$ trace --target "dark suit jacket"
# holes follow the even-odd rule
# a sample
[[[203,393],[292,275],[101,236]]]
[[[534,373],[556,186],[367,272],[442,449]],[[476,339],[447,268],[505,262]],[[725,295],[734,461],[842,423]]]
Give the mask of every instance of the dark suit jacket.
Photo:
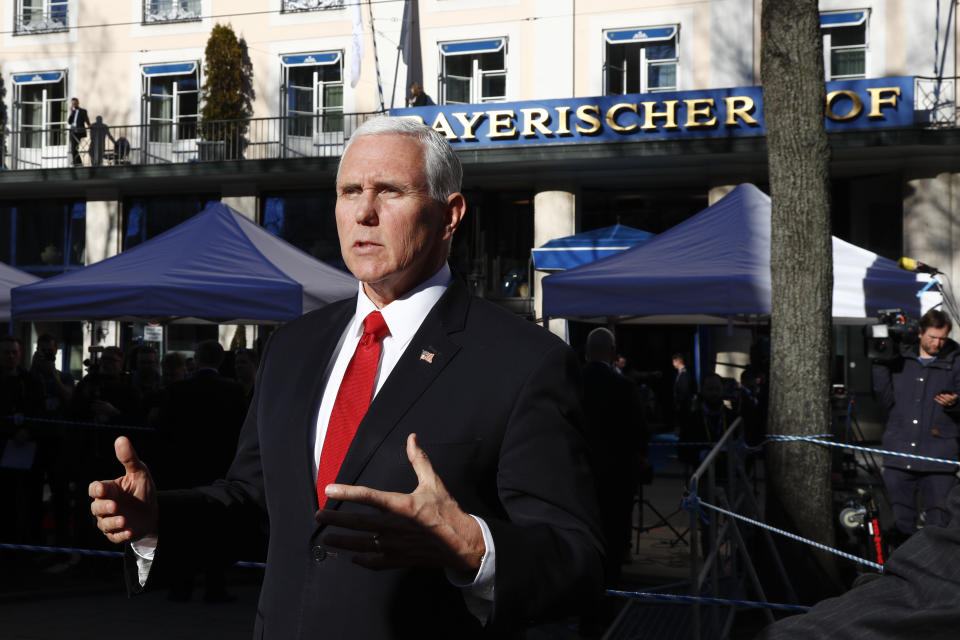
[[[495,602],[489,632],[503,638],[503,631],[546,616],[574,614],[579,603],[596,596],[600,586],[602,554],[594,489],[579,430],[578,366],[569,348],[547,332],[469,294],[466,285],[456,278],[422,325],[369,408],[343,463],[337,481],[397,492],[411,492],[418,483],[404,452],[407,435],[415,431],[440,477],[463,510],[486,519],[496,548]],[[355,300],[340,301],[283,326],[272,335],[259,370],[255,395],[241,435],[238,452],[225,481],[203,490],[160,495],[161,522],[155,568],[172,558],[184,559],[203,550],[197,535],[220,542],[247,526],[249,516],[265,508],[270,518],[269,555],[254,628],[256,638],[474,638],[484,632],[441,569],[370,571],[351,563],[349,553],[332,554],[322,543],[326,528],[315,523],[316,500],[311,432],[323,389],[322,375],[354,310]],[[368,511],[364,508],[334,501],[327,508]],[[421,357],[424,351],[435,354],[431,362]]]
[[[86,129],[90,124],[90,123],[86,109],[78,108],[79,114],[74,126],[74,112],[71,110],[68,114],[68,122],[75,136],[79,138],[82,138],[86,136]]]
[[[790,617],[765,628],[756,640],[816,640],[828,638],[832,640],[897,640],[917,638],[944,640],[957,638],[960,627],[960,486],[949,493],[948,505],[952,520],[947,527],[927,526],[911,537],[891,555],[882,575],[836,598],[824,600],[807,613]]]
[[[247,401],[241,384],[209,369],[202,369],[190,378],[174,383],[167,388],[161,400],[159,422],[155,437],[157,455],[151,471],[159,486],[173,489],[190,488],[210,483],[225,475],[235,454],[239,435],[247,409]]]

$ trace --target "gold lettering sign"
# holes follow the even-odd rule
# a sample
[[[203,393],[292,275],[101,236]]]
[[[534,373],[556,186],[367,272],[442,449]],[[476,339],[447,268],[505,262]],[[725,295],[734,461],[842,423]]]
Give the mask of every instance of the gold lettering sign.
[[[713,112],[715,106],[715,102],[713,98],[699,98],[684,100],[686,106],[687,118],[685,128],[711,127],[716,125],[717,119]],[[709,117],[709,120],[697,120],[701,117]]]
[[[460,140],[476,140],[475,129],[480,120],[484,116],[483,112],[474,112],[469,120],[467,118],[465,112],[456,112],[452,114],[456,120],[458,120],[463,127],[464,132]]]
[[[897,108],[897,99],[901,96],[901,91],[900,87],[881,87],[879,88],[868,88],[867,90],[870,95],[870,101],[871,107],[867,118],[884,118],[881,108],[887,106],[893,108]],[[884,94],[890,94],[885,96]]]
[[[571,133],[569,127],[569,117],[570,107],[566,106],[559,107],[555,107],[558,115],[558,125],[555,133],[558,135],[568,135]]]
[[[599,118],[599,107],[596,105],[582,105],[577,109],[576,114],[580,121],[592,125],[589,127],[583,127],[579,122],[575,126],[577,132],[588,135],[599,132],[601,127],[601,121]]]
[[[492,139],[501,138],[508,138],[516,136],[517,130],[513,125],[512,120],[516,117],[514,110],[492,110],[487,112],[490,120],[489,131],[487,137]]]
[[[550,120],[550,116],[547,110],[543,108],[525,108],[520,110],[522,114],[524,124],[521,136],[529,137],[537,135],[534,129],[538,132],[550,136],[551,132],[548,127]]]
[[[655,111],[657,102],[651,101],[641,102],[644,109],[644,123],[641,128],[645,130],[657,129],[657,125],[653,123],[653,118],[665,118],[666,122],[663,126],[664,129],[673,129],[677,128],[676,117],[677,108],[679,100],[669,100],[662,103],[665,107],[665,111]]]
[[[826,117],[832,120],[840,122],[855,119],[863,110],[863,104],[862,100],[858,94],[851,90],[839,90],[827,93],[825,112]],[[833,110],[833,104],[839,97],[847,97],[852,101],[853,105],[849,112],[842,116],[836,114]]]
[[[437,116],[432,126],[433,129],[441,133],[449,140],[456,140],[457,137],[452,127],[443,112],[438,112]]]
[[[633,103],[619,103],[614,105],[607,111],[605,119],[608,126],[615,131],[622,133],[627,133],[637,130],[639,124],[635,123],[625,126],[620,125],[616,119],[619,112],[627,110],[637,113],[638,109],[637,105]]]
[[[746,124],[756,125],[758,121],[749,114],[753,111],[755,104],[752,98],[745,96],[727,96],[725,100],[727,114],[724,125],[736,125],[737,117]]]

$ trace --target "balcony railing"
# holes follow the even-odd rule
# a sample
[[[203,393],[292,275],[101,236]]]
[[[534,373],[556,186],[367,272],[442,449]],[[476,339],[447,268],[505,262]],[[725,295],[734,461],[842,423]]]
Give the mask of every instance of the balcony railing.
[[[201,20],[201,0],[143,0],[143,24],[151,24],[176,22],[197,21]]]
[[[315,11],[329,9],[339,9],[344,7],[344,0],[283,0],[281,7],[282,13],[287,13],[309,11]]]
[[[958,126],[957,99],[957,77],[916,77],[914,90],[915,102],[915,122],[920,126],[935,128],[953,128]]]
[[[232,160],[266,160],[340,156],[352,131],[379,112],[290,117],[257,118],[246,121],[183,121],[179,123],[153,123],[142,125],[111,126],[94,124],[87,131],[87,135],[77,141],[78,166],[113,166],[154,165]],[[52,169],[77,166],[73,154],[68,126],[49,128],[24,127],[6,134],[4,144],[4,167],[10,170]]]
[[[66,0],[53,0],[37,7],[25,6],[18,2],[15,20],[14,31],[16,35],[27,34],[37,34],[67,31],[69,27],[68,22],[68,5]]]

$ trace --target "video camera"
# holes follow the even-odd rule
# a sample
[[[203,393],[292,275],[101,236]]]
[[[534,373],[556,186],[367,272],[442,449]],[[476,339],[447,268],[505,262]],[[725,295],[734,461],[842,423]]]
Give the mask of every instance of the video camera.
[[[901,309],[888,309],[878,311],[879,324],[867,325],[864,329],[866,355],[872,361],[882,363],[896,362],[901,356],[901,345],[910,345],[917,344],[919,340],[919,321],[909,317]]]

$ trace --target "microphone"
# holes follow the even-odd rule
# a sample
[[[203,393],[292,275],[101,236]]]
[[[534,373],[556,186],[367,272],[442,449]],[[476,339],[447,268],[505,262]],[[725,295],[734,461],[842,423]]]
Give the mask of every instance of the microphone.
[[[898,266],[903,269],[909,271],[934,275],[942,273],[941,271],[934,267],[910,258],[905,257],[901,257],[898,262]]]

